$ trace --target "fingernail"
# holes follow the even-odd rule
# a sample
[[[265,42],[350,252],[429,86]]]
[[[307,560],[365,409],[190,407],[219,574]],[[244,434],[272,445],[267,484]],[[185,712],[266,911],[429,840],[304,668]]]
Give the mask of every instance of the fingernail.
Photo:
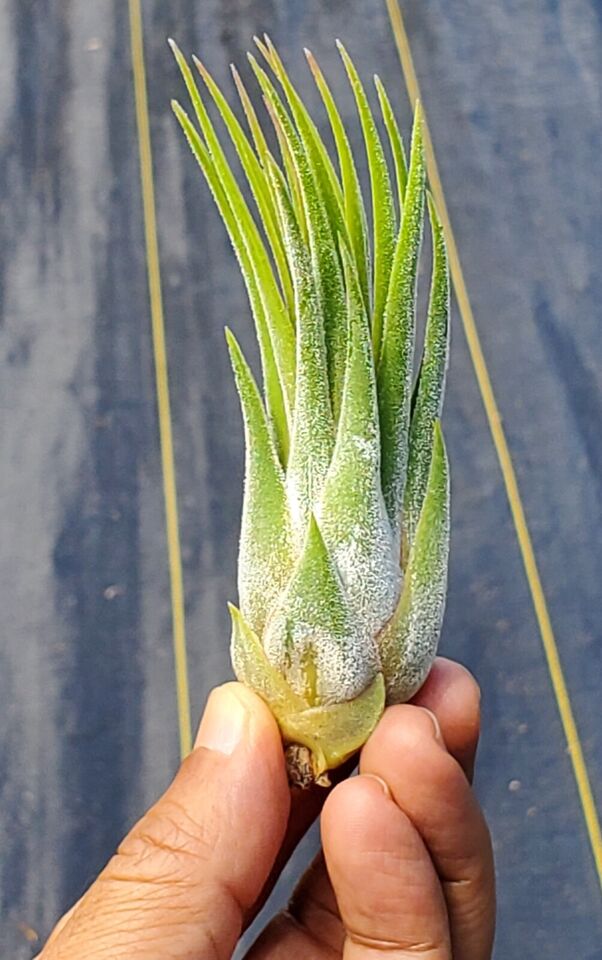
[[[434,733],[435,739],[441,743],[443,743],[443,739],[439,722],[436,716],[432,711],[425,707],[420,707],[429,717],[432,723],[434,729]]]
[[[195,748],[201,747],[218,752],[227,756],[231,755],[243,739],[248,723],[248,711],[242,702],[234,692],[227,687],[221,687],[212,691],[206,706],[195,741]]]
[[[365,779],[370,779],[377,782],[381,788],[386,797],[391,798],[391,792],[387,783],[380,777],[374,774],[368,773],[363,773],[359,775]]]

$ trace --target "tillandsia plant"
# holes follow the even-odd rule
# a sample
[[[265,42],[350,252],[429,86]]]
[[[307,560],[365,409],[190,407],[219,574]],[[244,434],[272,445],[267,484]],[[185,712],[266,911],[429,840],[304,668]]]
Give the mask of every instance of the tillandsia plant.
[[[449,471],[440,424],[448,350],[449,280],[443,229],[426,186],[420,106],[416,106],[409,163],[387,93],[377,76],[376,89],[393,164],[391,170],[364,87],[345,48],[338,44],[355,99],[364,138],[371,189],[371,237],[350,140],[327,82],[310,51],[305,52],[330,125],[337,156],[335,164],[270,39],[255,40],[270,72],[248,55],[275,133],[279,159],[272,152],[244,84],[233,67],[233,75],[249,130],[247,134],[218,86],[198,58],[193,61],[233,144],[256,207],[254,217],[224,151],[189,65],[175,44],[171,44],[194,108],[195,123],[176,101],[172,107],[209,184],[239,261],[253,312],[262,365],[263,396],[231,330],[226,334],[243,414],[246,446],[245,482],[239,560],[239,609],[232,606],[232,660],[237,677],[264,697],[278,721],[287,749],[288,772],[295,783],[328,782],[327,771],[340,765],[365,742],[387,704],[409,700],[425,680],[435,655],[445,604],[449,539]],[[432,231],[432,278],[422,357],[414,379],[416,286],[426,203]]]

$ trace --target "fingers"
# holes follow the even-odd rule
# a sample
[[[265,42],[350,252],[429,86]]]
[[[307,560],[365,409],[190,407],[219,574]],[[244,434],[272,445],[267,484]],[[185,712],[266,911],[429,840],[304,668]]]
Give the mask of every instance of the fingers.
[[[494,923],[494,873],[490,839],[485,821],[461,767],[447,750],[429,712],[410,704],[389,708],[362,752],[360,773],[378,776],[385,780],[397,805],[423,839],[441,882],[448,910],[454,960],[490,960]]]
[[[300,841],[318,816],[331,789],[314,785],[306,789],[292,788],[289,818],[284,839],[264,888],[249,914],[247,919],[250,923],[263,906],[282,871]],[[334,785],[349,776],[357,764],[357,754],[338,768],[329,772]]]
[[[301,879],[295,890],[289,905],[289,914],[300,928],[306,931],[319,943],[338,954],[342,953],[345,936],[345,932],[341,919],[337,902],[326,867],[323,851],[320,851],[309,868]]]
[[[299,884],[288,911],[278,916],[270,923],[248,955],[249,960],[295,960],[308,957],[329,958],[342,953],[345,933],[330,880],[326,872],[323,859],[319,857]],[[418,719],[418,724],[426,720],[426,735],[434,738],[442,736],[450,752],[462,766],[468,777],[471,773],[478,739],[480,694],[476,682],[464,667],[438,657],[424,686],[414,700],[414,704],[421,704],[436,717],[408,708]],[[349,847],[355,838],[350,836],[345,825],[339,847],[334,835],[331,860],[341,853],[341,873],[348,876],[352,896],[349,914],[353,914],[354,896],[364,902],[366,890],[373,890],[373,875],[369,867],[361,871],[347,870]],[[446,955],[449,942],[433,933],[429,927],[420,942],[420,931],[405,928],[403,913],[395,913],[394,919],[402,929],[395,950],[409,950],[411,954],[426,949],[431,956]],[[380,841],[386,844],[389,838],[387,821],[376,803],[367,810],[368,825],[378,824]],[[348,817],[341,786],[337,787],[330,804],[335,804],[334,825],[347,824]],[[431,854],[423,840],[418,844],[428,873]],[[328,817],[333,808],[329,805],[323,818],[324,844],[328,844]],[[436,876],[439,901],[448,884]],[[396,754],[391,760],[401,770],[405,770],[405,761]],[[416,828],[408,817],[405,824],[416,840]],[[456,915],[454,930],[463,939],[463,932]],[[345,786],[345,791],[355,791],[358,779]],[[430,803],[437,803],[439,799],[434,785]],[[378,920],[380,931],[381,913],[376,908],[371,915]],[[486,938],[490,937],[491,923],[489,920],[483,933]],[[374,935],[375,944],[383,940],[383,933]],[[410,946],[403,943],[404,938],[418,941]],[[374,949],[366,947],[366,956],[373,955]],[[489,886],[489,903],[492,908],[493,896]],[[405,905],[412,904],[402,890]],[[347,950],[360,949],[351,942]],[[403,887],[404,881],[401,875],[397,883]],[[439,732],[432,724],[438,722]],[[378,727],[373,739],[379,734]],[[471,949],[469,938],[467,950]]]
[[[290,803],[280,736],[275,721],[261,700],[239,684],[227,684],[211,693],[193,752],[183,764],[168,791],[131,831],[114,857],[42,954],[43,960],[73,960],[85,956],[90,960],[124,957],[139,960],[168,956],[174,960],[200,956],[211,960],[229,956],[238,939],[244,919],[266,881],[285,832]]]
[[[341,956],[345,939],[345,932],[321,852],[297,886],[288,910],[277,915],[268,925],[246,955],[246,960],[309,960],[329,960]]]
[[[396,805],[383,782],[369,776],[362,776],[338,785],[326,802],[322,817],[322,838],[330,876],[326,872],[323,857],[318,857],[299,885],[287,912],[282,913],[271,922],[247,955],[247,960],[328,960],[343,955],[348,960],[374,960],[380,952],[395,960],[411,960],[418,953],[426,960],[451,960],[449,932],[445,902],[440,883],[425,846],[411,821]]]
[[[472,774],[479,733],[480,707],[480,693],[478,685],[468,670],[459,664],[447,659],[438,657],[435,662],[425,683],[412,702],[429,708],[437,717],[448,749],[460,762],[468,777],[472,779]],[[293,790],[290,815],[285,838],[265,887],[249,915],[249,920],[261,909],[274,884],[298,843],[319,814],[328,794],[322,787],[315,787],[308,790]],[[335,784],[350,774],[357,761],[357,755],[341,768],[330,773]]]
[[[395,801],[382,781],[369,775],[361,775],[338,786],[327,800],[322,815],[322,838],[326,862],[346,932],[346,939],[343,954],[345,960],[371,960],[382,953],[392,960],[409,960],[419,954],[423,960],[452,960],[446,905],[440,882],[424,842],[411,820]]]
[[[290,812],[284,838],[266,882],[257,899],[254,903],[246,918],[246,925],[251,922],[263,907],[280,875],[298,844],[321,811],[328,792],[322,786],[313,786],[307,789],[292,788],[291,794]]]
[[[468,778],[472,779],[473,770],[478,741],[480,724],[480,690],[474,678],[466,668],[459,664],[447,659],[439,657],[435,661],[426,682],[411,702],[427,708],[436,715],[448,750],[462,766]]]
[[[243,924],[270,883],[278,850],[286,856],[318,812],[324,793],[290,803],[278,730],[262,701],[237,684],[222,687],[210,698],[195,750],[166,794],[133,830],[104,872],[55,933],[41,956],[46,960],[68,960],[85,954],[89,960],[126,956],[143,960],[157,955],[218,957],[230,955]],[[389,781],[392,796],[371,797],[378,782],[364,776],[335,788],[324,814],[324,842],[348,932],[345,954],[358,960],[383,948],[399,958],[420,950],[431,960],[449,956],[450,938],[454,945],[454,960],[485,960],[492,930],[492,871],[487,866],[488,836],[479,829],[479,814],[461,770],[436,736],[432,712],[450,751],[470,776],[478,734],[478,688],[466,670],[439,659],[414,704],[388,710],[363,752],[361,769]],[[291,915],[272,923],[253,957],[331,957],[344,935],[330,883],[320,864],[302,886]],[[436,762],[419,764],[431,754],[424,743],[425,723],[430,724],[432,743],[440,755]],[[386,909],[366,911],[362,888]],[[441,925],[446,903],[450,911],[451,937]],[[477,840],[471,849],[457,823]],[[371,919],[374,930],[362,928],[362,919]],[[353,828],[345,845],[345,822]],[[441,819],[441,797],[447,814]],[[417,788],[407,795],[408,782]]]

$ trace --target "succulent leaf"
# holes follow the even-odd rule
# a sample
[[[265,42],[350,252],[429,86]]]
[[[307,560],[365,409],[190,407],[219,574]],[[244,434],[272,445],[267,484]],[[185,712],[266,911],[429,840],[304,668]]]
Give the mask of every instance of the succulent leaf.
[[[370,308],[369,270],[370,260],[367,233],[366,216],[360,186],[348,137],[332,94],[323,74],[311,52],[306,50],[306,57],[324,104],[330,124],[338,155],[344,198],[344,208],[348,239],[353,253],[359,277],[362,294],[366,308]]]
[[[433,264],[431,288],[423,353],[413,397],[409,442],[409,457],[404,502],[403,525],[405,552],[412,547],[428,482],[432,447],[430,440],[433,424],[441,416],[449,349],[449,309],[450,291],[448,263],[443,228],[432,197],[429,193],[427,197],[432,236]]]
[[[270,333],[274,341],[273,347],[276,358],[283,354],[277,368],[282,371],[283,389],[285,393],[292,388],[294,380],[289,379],[294,353],[291,349],[293,341],[292,326],[274,276],[269,259],[259,232],[228,162],[190,69],[177,45],[172,42],[172,48],[189,93],[201,131],[205,139],[207,148],[223,186],[225,195],[240,223],[242,235],[257,274],[258,284],[270,325]]]
[[[327,358],[331,402],[335,418],[338,412],[346,352],[347,328],[343,279],[333,227],[328,217],[328,212],[320,182],[314,175],[307,150],[264,71],[252,60],[252,64],[270,107],[270,111],[280,143],[285,143],[291,154],[300,189],[304,219],[307,226],[309,249],[322,318]]]
[[[380,483],[380,439],[375,374],[368,318],[351,254],[341,240],[347,292],[347,310],[350,328],[345,380],[335,446],[318,513],[323,534],[340,571],[354,616],[369,638],[376,635],[389,617],[399,595],[400,570]]]
[[[292,318],[294,314],[292,302],[292,287],[281,237],[273,198],[267,176],[237,118],[228,102],[209,72],[198,58],[193,56],[193,60],[223,118],[224,123],[237,152],[255,200],[261,221],[271,248],[276,264],[284,298]]]
[[[237,679],[251,687],[269,703],[275,714],[282,716],[301,714],[308,707],[303,698],[294,693],[279,670],[270,663],[258,635],[247,622],[241,612],[232,604],[228,604],[232,622],[231,655],[233,667]]]
[[[268,165],[273,188],[276,195],[293,282],[297,320],[297,370],[295,403],[290,456],[287,473],[287,478],[294,529],[304,537],[309,515],[320,494],[331,457],[334,441],[334,427],[330,402],[325,341],[323,326],[311,263],[289,197],[275,173],[275,165]]]
[[[326,148],[314,122],[290,80],[279,55],[271,40],[266,35],[265,40],[266,46],[259,45],[285,93],[293,119],[299,132],[300,139],[307,153],[308,161],[316,184],[320,188],[328,219],[335,235],[344,231],[343,204],[342,190]]]
[[[417,269],[422,237],[424,207],[425,173],[420,109],[417,105],[414,123],[410,164],[401,225],[391,272],[391,281],[385,309],[382,345],[378,365],[378,383],[381,435],[383,492],[394,531],[399,531],[408,459],[408,437],[411,403],[412,368],[415,337],[415,310]]]
[[[291,328],[290,345],[286,334],[282,339],[280,356],[281,364],[279,368],[274,349],[274,342],[260,289],[260,281],[247,245],[244,240],[244,229],[238,217],[236,207],[231,206],[222,184],[222,180],[209,152],[186,113],[177,102],[173,102],[172,107],[191,148],[206,178],[227,229],[245,281],[254,317],[261,357],[265,391],[268,410],[274,429],[282,462],[286,463],[289,447],[289,424],[291,417],[291,407],[294,395],[294,334]],[[292,364],[288,355],[293,350]],[[283,388],[283,380],[289,385]]]
[[[265,167],[265,158],[269,151],[266,139],[254,108],[251,99],[245,86],[235,65],[231,64],[231,71],[233,78],[246,119],[250,130],[257,155],[261,164]]]
[[[244,494],[239,555],[239,595],[242,613],[253,629],[261,633],[272,610],[291,573],[293,560],[291,525],[285,486],[285,477],[269,428],[259,391],[249,367],[232,332],[226,328],[226,335],[244,420],[246,457]]]
[[[281,672],[296,694],[312,706],[336,703],[354,699],[366,689],[378,672],[378,663],[374,639],[366,635],[352,614],[340,576],[324,542],[318,523],[313,515],[310,519],[306,539],[299,559],[279,605],[265,630],[264,647],[269,661]]]
[[[449,473],[442,431],[438,420],[433,427],[433,448],[427,488],[414,541],[405,572],[403,590],[395,614],[378,639],[381,663],[386,682],[388,703],[406,702],[420,687],[427,675],[435,655],[445,606],[450,527],[449,508]]]
[[[379,355],[383,317],[391,276],[391,268],[395,244],[395,213],[390,178],[383,148],[364,88],[352,60],[342,44],[336,41],[344,63],[355,98],[365,141],[372,193],[372,211],[374,235],[373,253],[374,267],[374,295],[372,325],[372,333],[375,355]]]
[[[247,58],[263,94],[263,99],[277,134],[283,166],[297,219],[301,228],[304,239],[308,243],[309,236],[300,180],[294,160],[294,156],[290,140],[299,141],[298,133],[292,124],[283,102],[271,80],[252,54],[248,53]],[[286,131],[288,136],[282,135]]]
[[[234,64],[231,64],[231,70],[234,81],[253,140],[258,159],[264,170],[267,170],[267,162],[270,152],[265,137],[249,95],[239,74]],[[292,304],[292,290],[290,294],[291,298],[288,303],[294,321],[294,304]],[[275,197],[272,197],[274,205],[276,204]]]
[[[383,120],[387,131],[395,168],[400,219],[402,214],[407,180],[407,164],[403,142],[395,116],[387,93],[379,77],[375,75],[374,79],[379,99]]]

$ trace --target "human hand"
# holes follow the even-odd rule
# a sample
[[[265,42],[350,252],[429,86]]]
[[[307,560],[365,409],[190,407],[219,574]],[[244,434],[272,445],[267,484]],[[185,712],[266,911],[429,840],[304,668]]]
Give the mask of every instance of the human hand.
[[[479,726],[479,691],[472,677],[461,667],[439,657],[414,703],[388,708],[360,756],[359,776],[337,784],[329,794],[319,788],[302,796],[288,789],[279,731],[265,704],[242,685],[231,683],[212,691],[192,753],[184,762],[169,789],[131,831],[93,885],[59,923],[37,960],[217,960],[230,958],[242,931],[254,917],[284,863],[323,803],[321,822],[323,851],[300,883],[289,910],[275,917],[249,952],[247,960],[334,960],[372,960],[381,953],[394,960],[419,956],[428,960],[490,960],[494,920],[494,874],[488,829],[470,787]]]

